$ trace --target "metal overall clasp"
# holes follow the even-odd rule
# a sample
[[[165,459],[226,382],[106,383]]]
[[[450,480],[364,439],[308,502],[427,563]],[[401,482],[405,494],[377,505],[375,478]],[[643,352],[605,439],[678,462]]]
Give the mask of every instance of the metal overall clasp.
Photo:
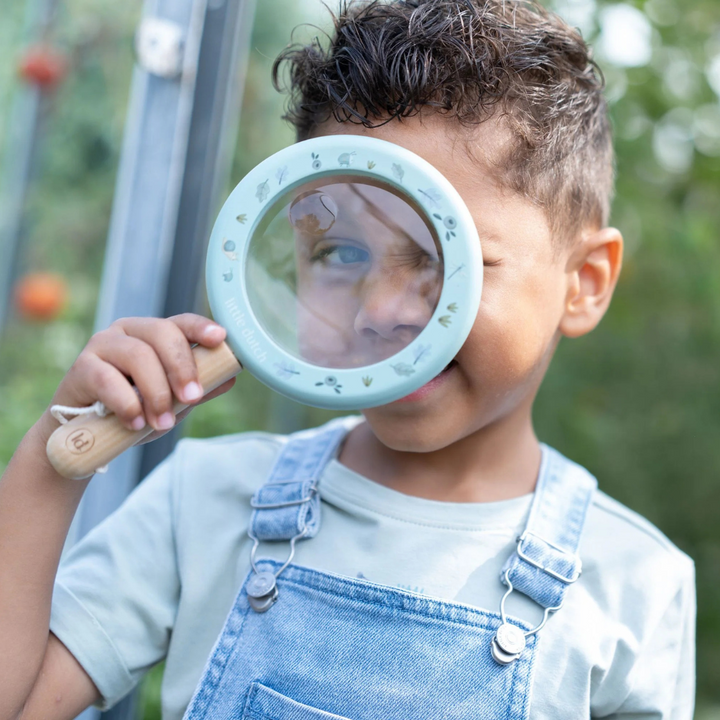
[[[502,598],[500,605],[500,610],[502,621],[491,643],[491,653],[494,660],[502,665],[507,665],[515,661],[526,647],[527,638],[539,632],[546,623],[550,614],[562,608],[562,603],[556,607],[545,608],[542,621],[534,628],[526,632],[519,627],[508,622],[505,610],[505,604],[506,600],[513,590],[513,586],[509,579],[509,568],[504,575],[504,581],[508,588]]]
[[[500,609],[502,621],[491,643],[491,653],[494,660],[502,665],[508,665],[515,661],[525,649],[528,637],[537,633],[544,627],[551,613],[555,612],[562,607],[562,601],[559,606],[545,608],[543,618],[539,625],[527,632],[507,621],[505,610],[505,604],[506,600],[513,590],[513,586],[509,579],[510,567],[504,573],[503,580],[508,589],[503,596],[500,605]],[[566,584],[572,584],[580,577],[581,571],[579,565],[572,577],[566,577],[542,565],[523,552],[522,545],[525,538],[525,533],[518,538],[517,554],[524,561]]]

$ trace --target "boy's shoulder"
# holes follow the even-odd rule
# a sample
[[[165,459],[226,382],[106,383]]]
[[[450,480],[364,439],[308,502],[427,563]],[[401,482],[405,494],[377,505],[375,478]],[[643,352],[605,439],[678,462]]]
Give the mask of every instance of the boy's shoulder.
[[[218,449],[222,452],[231,453],[244,446],[257,444],[261,445],[272,446],[278,449],[286,442],[289,436],[265,431],[244,431],[235,433],[201,438],[191,437],[182,438],[178,443],[178,448],[182,448],[193,454],[212,453]]]
[[[295,435],[314,435],[338,424],[344,425],[348,430],[360,420],[360,416],[348,416],[333,420],[321,426],[298,432],[292,435],[262,431],[248,431],[205,438],[184,438],[180,440],[173,454],[175,471],[180,475],[204,476],[215,485],[229,482],[249,487],[254,492],[267,478],[283,446]]]
[[[622,615],[635,612],[634,608],[654,606],[659,610],[673,602],[679,593],[694,593],[694,561],[647,519],[598,489],[589,510],[580,550],[583,561],[583,582],[596,597],[602,597]]]
[[[259,486],[266,478],[283,445],[287,442],[288,436],[264,431],[249,431],[204,438],[184,438],[178,442],[175,452],[175,464],[181,475],[192,474],[195,478],[200,475],[214,483],[232,482],[236,483],[243,478],[253,486]]]
[[[618,531],[623,535],[631,537],[638,546],[650,548],[661,554],[691,560],[688,556],[683,552],[653,524],[637,512],[630,509],[601,490],[597,490],[594,496],[590,517],[592,521],[603,525],[606,531]]]
[[[592,501],[587,514],[580,551],[591,558],[598,556],[611,561],[617,566],[623,564],[625,568],[634,568],[635,564],[648,564],[653,558],[663,562],[676,565],[679,570],[686,572],[693,570],[694,564],[691,558],[681,550],[651,522],[637,512],[630,509],[598,488],[594,493]],[[561,459],[566,472],[593,477],[587,468],[563,455],[553,448],[548,449]]]

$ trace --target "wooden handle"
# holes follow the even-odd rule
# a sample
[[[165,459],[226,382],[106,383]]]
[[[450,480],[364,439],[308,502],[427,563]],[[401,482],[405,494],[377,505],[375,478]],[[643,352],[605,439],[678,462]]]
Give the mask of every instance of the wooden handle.
[[[93,413],[75,418],[57,429],[50,437],[47,444],[47,456],[58,474],[70,479],[82,479],[90,476],[97,470],[154,431],[149,425],[139,431],[128,430],[113,413],[101,418]],[[239,373],[242,368],[227,344],[223,342],[219,347],[211,349],[199,345],[192,348],[198,370],[199,380],[206,394]],[[173,407],[175,416],[188,406],[175,399]]]

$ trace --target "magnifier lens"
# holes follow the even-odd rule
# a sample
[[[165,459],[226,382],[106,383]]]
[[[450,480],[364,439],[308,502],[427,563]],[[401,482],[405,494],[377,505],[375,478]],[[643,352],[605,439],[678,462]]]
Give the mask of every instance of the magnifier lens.
[[[439,239],[417,204],[410,197],[381,180],[349,175],[331,175],[298,185],[279,198],[263,216],[250,239],[245,280],[250,306],[267,334],[288,353],[311,364],[328,368],[357,368],[377,363],[398,353],[420,334],[432,317],[443,285],[443,258]]]

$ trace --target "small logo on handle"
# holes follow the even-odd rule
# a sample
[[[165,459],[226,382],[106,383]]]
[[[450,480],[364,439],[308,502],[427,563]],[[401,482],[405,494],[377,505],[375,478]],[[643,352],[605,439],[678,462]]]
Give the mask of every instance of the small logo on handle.
[[[65,443],[68,450],[74,454],[83,454],[90,450],[93,446],[95,441],[94,435],[86,428],[79,428],[69,435]]]

